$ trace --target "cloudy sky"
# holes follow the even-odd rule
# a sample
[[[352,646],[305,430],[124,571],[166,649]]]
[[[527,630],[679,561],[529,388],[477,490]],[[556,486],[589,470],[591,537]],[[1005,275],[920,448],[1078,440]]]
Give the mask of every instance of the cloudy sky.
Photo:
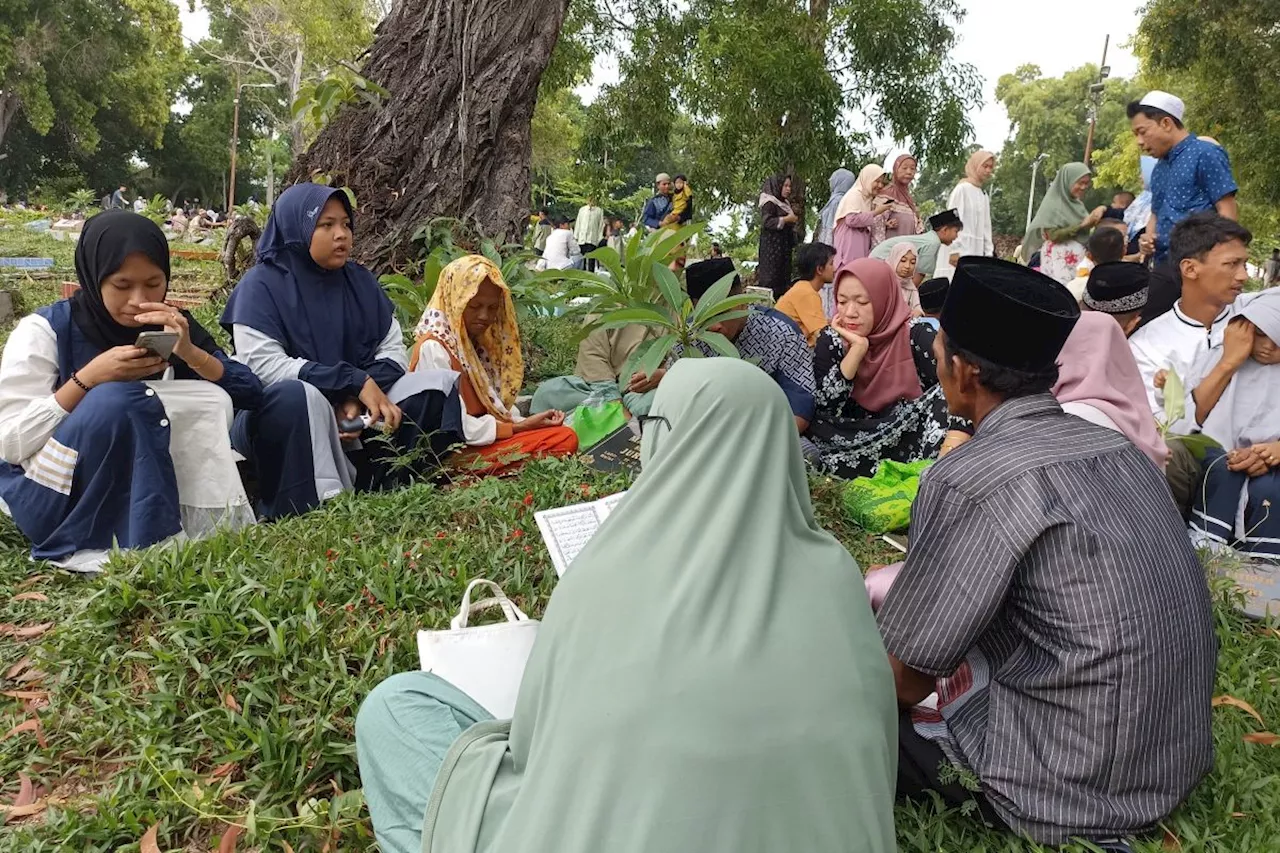
[[[1045,75],[1056,76],[1087,62],[1099,62],[1105,35],[1112,36],[1108,59],[1114,77],[1136,74],[1137,64],[1127,46],[1136,29],[1143,0],[1076,0],[1068,17],[1053,13],[1053,4],[1023,0],[966,0],[967,16],[959,28],[958,58],[973,65],[984,79],[984,105],[972,118],[976,141],[986,147],[999,150],[1008,131],[1007,116],[994,99],[995,83],[1001,75],[1027,63],[1038,64]],[[186,38],[197,40],[208,33],[207,15],[200,9],[188,11],[186,0],[177,0]],[[614,65],[606,60],[598,63],[593,85],[583,87],[580,93],[589,100],[598,85],[616,79]],[[1082,24],[1073,30],[1067,29],[1066,20]]]

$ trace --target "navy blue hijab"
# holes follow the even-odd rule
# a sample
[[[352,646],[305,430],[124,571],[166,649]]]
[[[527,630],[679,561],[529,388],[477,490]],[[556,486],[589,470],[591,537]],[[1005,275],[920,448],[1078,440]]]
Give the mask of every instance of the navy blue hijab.
[[[233,325],[246,325],[282,343],[287,355],[326,365],[348,364],[365,370],[371,365],[393,319],[393,306],[370,270],[351,260],[338,270],[324,270],[310,257],[309,246],[320,214],[329,199],[338,198],[355,224],[350,201],[344,190],[306,182],[288,188],[278,197],[257,247],[257,264],[247,272],[230,296],[219,323],[231,334]]]

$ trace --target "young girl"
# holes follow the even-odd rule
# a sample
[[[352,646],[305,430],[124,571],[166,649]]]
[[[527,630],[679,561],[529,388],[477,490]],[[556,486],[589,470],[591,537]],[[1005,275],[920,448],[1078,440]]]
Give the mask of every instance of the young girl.
[[[1280,560],[1280,344],[1280,291],[1267,291],[1251,300],[1228,325],[1222,346],[1213,348],[1193,366],[1188,386],[1195,385],[1187,401],[1187,413],[1194,416],[1201,432],[1217,441],[1224,449],[1209,448],[1204,458],[1205,482],[1196,493],[1191,525],[1197,539],[1222,546],[1229,545],[1267,560]]]
[[[904,241],[894,246],[889,255],[888,265],[894,271],[894,275],[913,318],[923,316],[916,284],[917,254],[914,246]]]
[[[5,345],[0,368],[0,506],[33,543],[32,556],[81,571],[100,570],[110,547],[142,548],[182,533],[197,538],[220,526],[238,527],[255,521],[237,471],[229,437],[233,407],[252,409],[260,403],[262,386],[248,369],[229,359],[191,315],[165,304],[170,274],[168,243],[158,225],[135,213],[116,209],[88,219],[75,249],[75,267],[80,287],[73,297],[40,309],[20,321]],[[177,338],[167,359],[134,344],[141,332],[169,332]]]
[[[511,296],[500,269],[484,256],[469,255],[451,262],[441,273],[433,298],[418,326],[411,364],[412,371],[452,371],[460,375],[458,383],[464,410],[462,424],[465,440],[471,449],[457,463],[471,473],[494,474],[512,470],[530,456],[569,455],[577,450],[577,436],[571,428],[563,426],[565,414],[555,409],[525,417],[515,408],[515,399],[523,383],[523,364],[519,331]]]
[[[950,419],[931,350],[934,332],[923,324],[910,324],[911,314],[888,264],[868,257],[842,267],[835,278],[837,310],[831,324],[819,334],[815,355],[817,415],[807,436],[818,446],[824,467],[841,478],[871,476],[882,459],[909,462],[932,458],[967,439],[966,423]]]
[[[278,198],[258,245],[258,262],[236,286],[220,321],[233,336],[237,359],[249,366],[267,387],[259,410],[239,413],[233,437],[236,448],[253,463],[258,484],[261,514],[270,518],[304,512],[347,489],[380,489],[402,484],[431,468],[450,446],[461,442],[460,409],[452,375],[442,372],[407,376],[408,354],[393,307],[370,270],[351,260],[354,214],[345,190],[309,183],[292,186]],[[393,456],[403,452],[417,455],[413,465],[393,465]],[[382,432],[390,434],[390,443],[369,441]]]

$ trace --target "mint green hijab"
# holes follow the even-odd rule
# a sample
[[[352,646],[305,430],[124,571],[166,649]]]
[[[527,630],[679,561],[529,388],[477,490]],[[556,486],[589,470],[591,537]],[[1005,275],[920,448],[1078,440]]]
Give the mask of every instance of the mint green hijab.
[[[744,360],[679,360],[666,375],[655,397],[642,448],[643,474],[567,572],[552,597],[526,670],[513,720],[478,724],[465,732],[444,760],[424,825],[424,850],[439,853],[778,853],[891,853],[896,850],[893,816],[897,755],[897,709],[893,679],[856,562],[815,520],[792,414],[784,396],[768,376]]]
[[[1081,162],[1072,162],[1061,167],[1055,176],[1023,239],[1022,257],[1025,264],[1044,243],[1044,230],[1052,231],[1079,224],[1090,214],[1083,202],[1071,195],[1071,189],[1075,182],[1091,172],[1089,167]]]

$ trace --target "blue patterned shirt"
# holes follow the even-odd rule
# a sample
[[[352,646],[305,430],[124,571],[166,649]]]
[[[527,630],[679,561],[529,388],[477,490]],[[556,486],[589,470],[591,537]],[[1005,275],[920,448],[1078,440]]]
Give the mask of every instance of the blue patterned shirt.
[[[1191,135],[1175,145],[1156,165],[1151,176],[1152,212],[1157,217],[1156,263],[1167,261],[1170,235],[1175,225],[1194,213],[1213,209],[1218,201],[1237,192],[1238,188],[1233,177],[1227,152],[1221,147]]]

